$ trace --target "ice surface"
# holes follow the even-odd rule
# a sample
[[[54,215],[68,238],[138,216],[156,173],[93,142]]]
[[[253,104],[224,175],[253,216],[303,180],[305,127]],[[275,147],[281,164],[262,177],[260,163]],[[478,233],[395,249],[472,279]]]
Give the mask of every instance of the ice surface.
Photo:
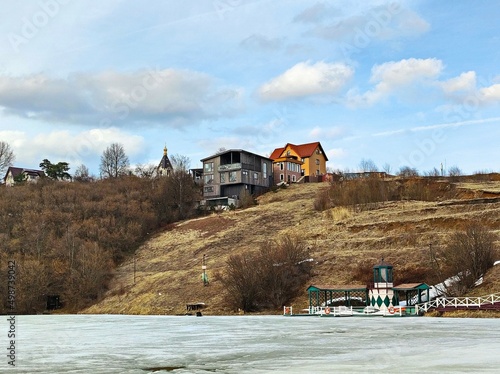
[[[5,355],[0,364],[0,373],[152,373],[154,368],[159,373],[290,373],[373,372],[386,371],[412,373],[431,372],[498,372],[500,365],[500,319],[453,319],[420,317],[394,318],[373,317],[361,318],[348,317],[337,318],[264,316],[201,317],[85,315],[51,315],[47,316],[17,316],[16,369],[9,368]],[[6,335],[2,340],[7,348]]]

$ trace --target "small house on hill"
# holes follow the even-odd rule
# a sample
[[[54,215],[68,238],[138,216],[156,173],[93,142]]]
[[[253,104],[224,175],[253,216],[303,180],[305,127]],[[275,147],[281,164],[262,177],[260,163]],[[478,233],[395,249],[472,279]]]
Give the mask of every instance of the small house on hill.
[[[17,182],[21,182],[36,183],[38,179],[45,176],[45,173],[41,170],[32,169],[15,167],[9,167],[4,177],[5,186],[13,186]]]
[[[293,182],[294,177],[297,182],[302,181],[322,181],[322,177],[326,174],[326,163],[328,159],[319,141],[318,142],[296,145],[288,142],[284,147],[275,149],[269,158],[273,160],[273,171],[275,175],[275,183],[286,182]]]

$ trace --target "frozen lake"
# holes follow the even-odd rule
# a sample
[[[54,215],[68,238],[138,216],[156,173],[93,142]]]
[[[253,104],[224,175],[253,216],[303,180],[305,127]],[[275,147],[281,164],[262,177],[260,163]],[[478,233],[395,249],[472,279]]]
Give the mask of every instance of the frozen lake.
[[[457,373],[500,372],[500,319],[388,318],[377,317],[369,318],[333,318],[262,316],[203,317],[83,315],[48,315],[44,316],[16,316],[16,368],[9,367],[6,355],[2,354],[0,373],[213,373],[307,373],[389,371],[400,373],[444,372]],[[2,316],[4,329],[1,340],[4,352],[8,350],[7,336],[8,328],[7,316]]]

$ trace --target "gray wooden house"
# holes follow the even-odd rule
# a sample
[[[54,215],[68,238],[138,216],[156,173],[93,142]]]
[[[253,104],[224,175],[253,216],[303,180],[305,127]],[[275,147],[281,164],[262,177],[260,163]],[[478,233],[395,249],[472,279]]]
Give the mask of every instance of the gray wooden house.
[[[229,205],[232,203],[237,206],[240,198],[246,193],[253,195],[263,193],[273,185],[272,164],[272,160],[268,158],[240,149],[230,149],[201,160],[203,164],[203,197],[208,205]]]

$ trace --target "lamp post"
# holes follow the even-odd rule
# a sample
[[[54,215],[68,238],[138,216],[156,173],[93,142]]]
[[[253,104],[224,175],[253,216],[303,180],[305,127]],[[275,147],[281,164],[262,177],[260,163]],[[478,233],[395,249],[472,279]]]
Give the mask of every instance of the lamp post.
[[[206,272],[206,256],[204,253],[202,261],[202,278],[204,286],[207,286],[209,282],[208,283],[208,278]]]

